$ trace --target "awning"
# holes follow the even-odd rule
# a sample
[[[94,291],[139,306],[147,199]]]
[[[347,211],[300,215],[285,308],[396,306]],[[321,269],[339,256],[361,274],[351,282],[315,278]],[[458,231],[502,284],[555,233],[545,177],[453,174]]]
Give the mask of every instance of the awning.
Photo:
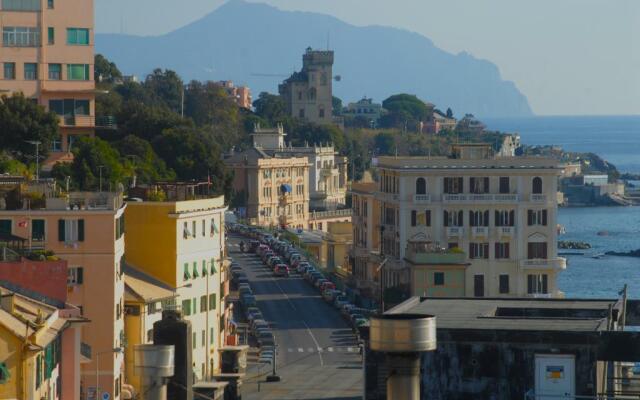
[[[281,192],[284,193],[288,193],[292,192],[292,188],[290,184],[282,184],[280,188]]]

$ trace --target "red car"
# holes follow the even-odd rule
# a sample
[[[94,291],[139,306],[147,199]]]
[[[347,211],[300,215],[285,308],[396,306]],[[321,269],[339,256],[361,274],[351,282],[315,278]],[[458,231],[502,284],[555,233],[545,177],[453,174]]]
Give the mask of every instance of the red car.
[[[328,281],[327,282],[323,282],[319,287],[321,292],[323,292],[326,290],[330,290],[328,289],[334,290],[336,289],[336,285],[332,282]]]
[[[288,277],[289,275],[289,267],[285,264],[277,264],[273,270],[274,276]]]

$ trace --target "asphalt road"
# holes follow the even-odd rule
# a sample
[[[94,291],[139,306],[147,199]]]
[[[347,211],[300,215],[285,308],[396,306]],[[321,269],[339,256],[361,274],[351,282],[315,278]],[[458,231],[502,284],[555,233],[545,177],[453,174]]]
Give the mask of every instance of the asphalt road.
[[[240,237],[229,235],[228,240],[229,255],[241,265],[248,277],[259,307],[268,323],[272,326],[278,350],[277,371],[282,380],[277,383],[265,383],[265,377],[272,370],[270,366],[251,365],[243,386],[243,399],[360,399],[362,395],[362,360],[355,335],[337,310],[322,299],[318,291],[296,273],[287,278],[274,277],[270,269],[263,265],[259,257],[250,253],[240,253],[238,245]]]

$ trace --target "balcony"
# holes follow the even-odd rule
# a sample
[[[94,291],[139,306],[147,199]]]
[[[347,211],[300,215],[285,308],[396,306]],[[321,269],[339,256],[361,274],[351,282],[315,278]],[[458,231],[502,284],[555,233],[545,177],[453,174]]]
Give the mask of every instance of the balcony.
[[[463,194],[444,194],[442,197],[442,201],[446,203],[458,203],[467,202],[468,200],[467,195]]]
[[[520,261],[520,267],[524,269],[551,270],[562,270],[566,269],[566,259],[561,257],[550,259],[525,259]]]
[[[496,227],[496,236],[499,237],[506,237],[510,238],[514,236],[515,234],[515,227]]]
[[[406,259],[413,264],[420,265],[438,265],[461,264],[465,264],[466,260],[466,254],[463,252],[437,251],[427,251],[423,252],[419,251],[413,251],[407,250],[406,255]]]
[[[65,116],[59,116],[59,125],[62,127],[68,127],[91,128],[95,128],[95,116],[85,115],[67,115]]]
[[[517,194],[494,194],[493,197],[494,202],[499,203],[509,203],[518,202],[519,200],[519,195]]]
[[[531,194],[530,197],[530,202],[539,203],[546,203],[547,201],[547,196],[543,194]]]
[[[472,227],[472,235],[474,238],[481,237],[487,237],[488,235],[489,228],[487,227]]]
[[[461,237],[464,233],[464,228],[462,227],[447,227],[446,230],[447,237]]]
[[[431,196],[427,194],[419,194],[421,195],[416,194],[415,196],[414,194],[413,200],[414,204],[426,204],[431,202]]]
[[[513,203],[519,201],[519,194],[444,194],[442,197],[442,201],[445,203],[459,204],[470,203]]]

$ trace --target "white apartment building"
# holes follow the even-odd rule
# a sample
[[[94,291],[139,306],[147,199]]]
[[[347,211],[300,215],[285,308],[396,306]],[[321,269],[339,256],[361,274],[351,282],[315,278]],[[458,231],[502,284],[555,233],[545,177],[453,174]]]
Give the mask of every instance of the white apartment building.
[[[563,294],[557,289],[556,280],[558,272],[566,268],[566,260],[557,256],[557,216],[556,193],[561,167],[556,160],[539,157],[497,157],[492,155],[490,147],[482,145],[455,145],[451,157],[379,157],[378,162],[378,185],[375,198],[380,214],[378,224],[366,228],[379,230],[381,238],[374,255],[369,258],[371,263],[382,272],[382,287],[400,287],[415,295],[428,295],[430,287],[442,287],[441,295],[489,297],[514,296],[559,297]],[[426,243],[433,249],[446,254],[448,249],[458,248],[450,253],[466,253],[463,261],[448,265],[446,259],[435,257],[432,263],[407,250]],[[457,290],[450,289],[447,278],[461,277]],[[451,275],[447,269],[453,265],[461,271],[461,275]],[[359,240],[354,236],[354,244]]]

